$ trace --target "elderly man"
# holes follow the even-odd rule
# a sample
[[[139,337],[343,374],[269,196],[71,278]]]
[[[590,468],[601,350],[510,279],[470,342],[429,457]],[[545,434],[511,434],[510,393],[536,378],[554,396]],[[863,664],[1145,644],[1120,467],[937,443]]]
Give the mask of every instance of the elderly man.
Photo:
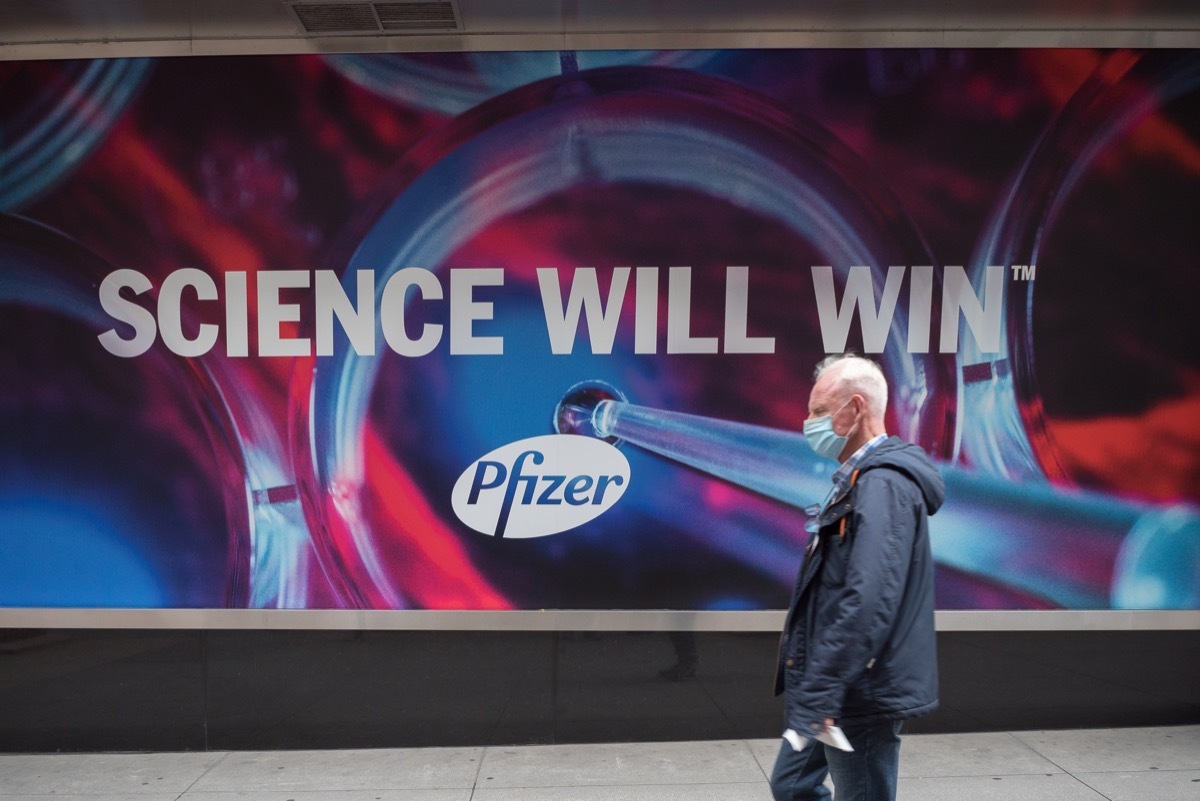
[[[821,506],[795,586],[782,637],[776,676],[776,694],[785,693],[786,733],[770,784],[776,801],[830,798],[824,779],[831,775],[838,801],[876,801],[895,799],[902,720],[933,711],[938,704],[933,567],[926,516],[935,513],[945,499],[945,486],[936,468],[923,450],[884,433],[888,387],[876,363],[854,355],[827,358],[817,368],[803,434],[816,454],[840,462],[830,492]],[[843,731],[853,750],[848,752],[820,740],[831,741],[831,726]]]

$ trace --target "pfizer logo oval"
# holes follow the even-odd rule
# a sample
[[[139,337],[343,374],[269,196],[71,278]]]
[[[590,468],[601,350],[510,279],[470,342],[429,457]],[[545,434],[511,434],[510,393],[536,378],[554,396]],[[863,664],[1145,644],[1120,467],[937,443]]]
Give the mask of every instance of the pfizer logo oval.
[[[582,435],[554,434],[526,439],[503,446],[478,459],[461,474],[452,491],[452,506],[459,520],[476,531],[501,538],[533,538],[565,532],[596,518],[612,507],[629,487],[630,469],[627,459],[615,446],[598,439]]]

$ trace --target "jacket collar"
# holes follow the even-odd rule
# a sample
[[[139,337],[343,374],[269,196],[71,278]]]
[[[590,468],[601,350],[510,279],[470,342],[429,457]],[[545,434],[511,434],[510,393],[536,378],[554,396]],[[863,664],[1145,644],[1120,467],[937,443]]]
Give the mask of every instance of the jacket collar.
[[[828,495],[822,505],[822,511],[835,501],[841,499],[849,490],[853,474],[868,455],[888,439],[887,433],[877,436],[863,445],[843,463],[837,468],[832,477],[832,486]]]

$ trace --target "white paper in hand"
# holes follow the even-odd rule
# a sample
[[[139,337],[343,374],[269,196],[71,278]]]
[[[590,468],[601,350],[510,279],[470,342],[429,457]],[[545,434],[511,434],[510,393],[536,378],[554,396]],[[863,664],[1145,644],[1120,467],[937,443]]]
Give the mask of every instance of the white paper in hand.
[[[815,737],[818,741],[843,751],[850,752],[854,750],[839,726],[830,726]],[[792,747],[796,751],[801,751],[807,744],[808,738],[789,728],[783,733],[783,737]]]
[[[783,737],[791,746],[796,751],[801,751],[807,743],[807,739],[798,733],[793,729],[789,728],[783,733]]]
[[[850,752],[854,750],[847,738],[839,727],[835,725],[831,725],[824,731],[817,735],[817,740],[840,750]]]

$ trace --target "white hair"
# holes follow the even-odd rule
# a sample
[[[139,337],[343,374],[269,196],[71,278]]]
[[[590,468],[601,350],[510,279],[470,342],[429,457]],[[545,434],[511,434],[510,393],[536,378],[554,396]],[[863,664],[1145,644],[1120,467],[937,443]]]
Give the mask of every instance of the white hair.
[[[882,420],[886,410],[888,399],[888,387],[885,376],[877,363],[869,359],[852,354],[829,356],[818,364],[814,376],[814,383],[831,370],[834,371],[835,388],[848,394],[859,394],[867,401],[868,409],[872,416]]]

